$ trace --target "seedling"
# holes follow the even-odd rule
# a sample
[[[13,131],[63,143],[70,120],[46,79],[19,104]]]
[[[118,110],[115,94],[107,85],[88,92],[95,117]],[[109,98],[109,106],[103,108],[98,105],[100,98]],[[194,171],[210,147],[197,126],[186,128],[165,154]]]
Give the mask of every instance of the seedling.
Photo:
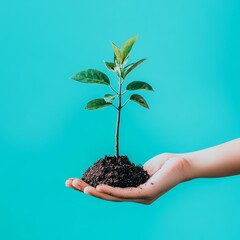
[[[104,62],[107,69],[115,73],[117,77],[118,81],[118,90],[115,90],[110,81],[109,77],[104,73],[98,70],[94,69],[88,69],[77,73],[71,78],[79,82],[93,84],[98,84],[105,85],[109,86],[113,93],[109,93],[105,94],[103,98],[94,99],[88,102],[85,109],[90,110],[96,110],[111,106],[115,108],[117,112],[116,128],[115,139],[115,151],[116,159],[120,158],[119,157],[119,130],[121,117],[121,113],[122,109],[126,106],[129,101],[135,102],[141,106],[145,108],[150,109],[145,99],[141,95],[137,94],[133,94],[123,102],[123,97],[126,93],[131,92],[137,90],[144,90],[153,91],[153,89],[148,83],[141,81],[133,81],[128,84],[123,91],[123,86],[128,75],[139,65],[147,59],[145,58],[133,63],[126,65],[129,59],[132,48],[137,38],[137,35],[124,43],[120,50],[113,42],[112,44],[114,55],[114,62]],[[113,102],[117,99],[117,105]]]

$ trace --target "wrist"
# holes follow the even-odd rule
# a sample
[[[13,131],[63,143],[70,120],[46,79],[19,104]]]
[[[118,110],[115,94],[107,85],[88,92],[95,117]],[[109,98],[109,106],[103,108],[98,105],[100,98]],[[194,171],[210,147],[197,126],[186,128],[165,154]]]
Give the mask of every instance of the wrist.
[[[183,153],[185,154],[180,154],[185,160],[185,162],[187,162],[186,166],[187,166],[185,170],[186,180],[190,180],[201,177],[200,170],[198,166],[198,163],[199,159],[197,155],[198,154],[192,153]]]

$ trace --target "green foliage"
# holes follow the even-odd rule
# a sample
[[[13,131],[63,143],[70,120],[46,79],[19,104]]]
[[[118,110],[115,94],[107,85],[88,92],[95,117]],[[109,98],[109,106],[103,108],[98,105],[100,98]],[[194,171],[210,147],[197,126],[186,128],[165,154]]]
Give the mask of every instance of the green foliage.
[[[85,108],[87,110],[97,110],[111,105],[111,103],[106,102],[105,99],[101,98],[97,98],[99,99],[95,99],[88,102]]]
[[[115,64],[111,62],[104,62],[104,63],[108,70],[109,69],[111,71],[115,71],[114,67],[115,69]]]
[[[134,37],[128,40],[123,44],[122,49],[122,60],[124,61],[130,54],[132,48],[137,38],[137,36]]]
[[[141,95],[137,94],[133,94],[132,96],[131,94],[130,100],[134,101],[135,102],[144,107],[149,109],[149,107],[146,101]]]
[[[113,42],[112,45],[114,52],[114,59],[115,63],[120,64],[126,63],[126,62],[130,55],[131,50],[137,38],[137,36],[134,37],[128,40],[123,44],[121,49],[119,49]]]
[[[130,90],[128,91],[135,90],[148,90],[153,91],[153,88],[148,83],[140,81],[134,81],[130,83],[129,83],[126,88],[126,90]]]
[[[139,90],[143,90],[154,91],[151,85],[145,82],[141,81],[135,81],[131,82],[127,85],[125,90],[122,89],[124,82],[127,76],[139,65],[147,59],[145,58],[138,61],[125,66],[129,59],[132,48],[135,43],[137,39],[137,35],[124,43],[120,49],[112,42],[112,46],[114,53],[114,62],[103,61],[108,70],[112,71],[117,75],[118,79],[118,91],[116,91],[110,83],[110,81],[107,75],[95,69],[90,69],[76,73],[72,78],[77,81],[84,83],[97,84],[101,84],[108,85],[115,94],[105,94],[103,98],[99,98],[89,101],[84,109],[91,110],[96,110],[104,108],[109,106],[113,106],[117,111],[116,134],[116,157],[119,158],[119,138],[120,112],[121,110],[130,100],[135,102],[141,106],[150,109],[145,99],[141,95],[137,94],[133,94],[122,104],[123,95],[129,91]],[[118,106],[115,106],[113,102],[117,97],[118,101]]]
[[[116,96],[117,95],[110,94],[106,94],[104,95],[104,99],[107,103],[111,103],[115,100]]]
[[[139,65],[147,59],[145,58],[139,60],[139,61],[126,65],[127,62],[130,56],[131,51],[138,37],[134,36],[126,41],[119,49],[116,44],[112,43],[112,46],[114,54],[114,62],[103,61],[108,70],[114,72],[117,76],[119,80],[119,87],[120,92],[118,92],[111,86],[109,78],[106,74],[95,69],[90,69],[76,73],[76,74],[71,78],[75,80],[83,83],[100,84],[108,85],[114,92],[114,94],[105,94],[103,98],[95,99],[89,102],[85,108],[89,110],[94,110],[106,107],[112,105],[118,110],[125,106],[128,101],[131,100],[146,108],[149,108],[147,103],[145,99],[141,95],[135,94],[131,95],[123,105],[116,107],[112,102],[117,98],[123,98],[121,90],[126,77]],[[129,91],[139,90],[143,90],[154,91],[151,85],[145,82],[139,81],[133,81],[128,84],[124,92],[125,93]]]
[[[87,69],[89,70],[81,71],[75,74],[72,78],[73,79],[80,82],[85,83],[97,84],[101,84],[110,85],[110,81],[107,75],[97,70],[93,69]]]
[[[122,63],[122,53],[120,49],[113,43],[112,42],[112,46],[114,51],[115,60],[114,58],[115,62],[115,63],[120,64]]]
[[[130,64],[123,68],[123,78],[125,79],[127,75],[139,65],[146,60],[148,59],[145,58],[143,59],[142,59],[138,61],[135,63]]]

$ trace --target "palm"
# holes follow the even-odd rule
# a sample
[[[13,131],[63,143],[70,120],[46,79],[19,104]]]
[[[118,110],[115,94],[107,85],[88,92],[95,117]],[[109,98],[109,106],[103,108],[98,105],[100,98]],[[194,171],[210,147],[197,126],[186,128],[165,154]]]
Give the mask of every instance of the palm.
[[[95,188],[91,186],[79,179],[73,178],[67,180],[66,183],[67,186],[81,191],[85,193],[105,200],[123,202],[128,201],[141,203],[145,204],[149,204],[151,203],[166,192],[179,183],[188,179],[186,168],[187,169],[189,165],[186,159],[174,154],[161,154],[154,157],[147,161],[144,165],[144,169],[148,172],[150,176],[149,180],[145,183],[135,188],[127,188],[111,187],[107,185],[100,185]]]

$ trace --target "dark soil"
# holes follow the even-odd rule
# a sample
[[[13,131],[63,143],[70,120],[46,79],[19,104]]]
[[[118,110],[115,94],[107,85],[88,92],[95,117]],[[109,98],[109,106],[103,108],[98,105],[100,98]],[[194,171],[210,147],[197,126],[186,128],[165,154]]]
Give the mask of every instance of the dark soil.
[[[149,174],[145,171],[141,165],[136,166],[135,164],[130,162],[127,156],[120,156],[117,160],[115,156],[106,156],[99,160],[91,167],[87,169],[82,178],[83,181],[94,187],[100,184],[106,184],[115,187],[136,187],[146,182],[150,178]]]

